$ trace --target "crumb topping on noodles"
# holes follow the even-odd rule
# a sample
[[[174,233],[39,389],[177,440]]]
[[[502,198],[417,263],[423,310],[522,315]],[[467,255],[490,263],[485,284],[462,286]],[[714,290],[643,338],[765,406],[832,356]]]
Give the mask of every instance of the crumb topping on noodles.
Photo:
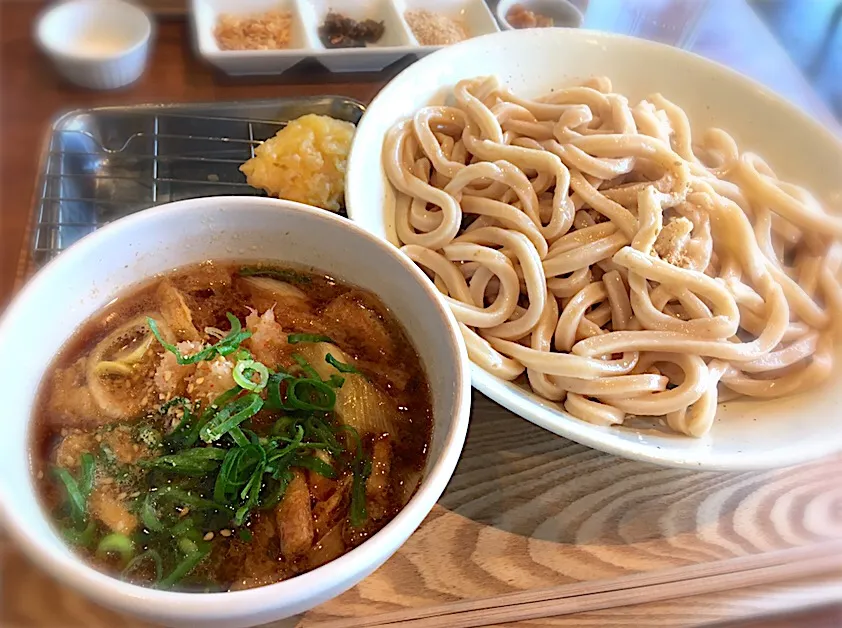
[[[455,106],[427,106],[389,130],[383,148],[384,169],[397,192],[396,229],[404,251],[431,276],[458,318],[473,362],[508,381],[524,374],[534,393],[561,404],[571,415],[598,425],[617,425],[632,416],[663,416],[672,430],[698,438],[710,431],[720,393],[768,399],[805,390],[826,381],[832,367],[832,337],[842,306],[838,273],[842,259],[842,219],[829,214],[807,190],[779,179],[760,156],[741,151],[732,137],[717,127],[693,137],[687,113],[658,93],[632,105],[604,76],[532,100],[514,93],[492,76],[460,81],[453,89]]]

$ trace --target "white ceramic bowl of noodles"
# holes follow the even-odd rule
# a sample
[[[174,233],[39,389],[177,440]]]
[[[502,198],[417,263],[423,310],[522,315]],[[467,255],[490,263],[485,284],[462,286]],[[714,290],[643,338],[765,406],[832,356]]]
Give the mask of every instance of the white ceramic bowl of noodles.
[[[781,178],[802,185],[825,202],[842,208],[842,146],[826,128],[766,88],[731,70],[690,53],[656,43],[618,35],[569,29],[537,29],[507,32],[477,38],[444,49],[407,68],[378,94],[360,123],[350,157],[346,198],[350,218],[372,233],[397,245],[394,217],[395,195],[382,166],[381,151],[386,133],[395,122],[406,119],[423,106],[444,103],[458,80],[494,74],[517,94],[529,98],[541,96],[556,88],[578,84],[593,76],[608,76],[614,89],[634,101],[658,91],[686,110],[694,131],[717,125],[732,134],[742,148],[762,155]],[[472,383],[478,390],[520,416],[552,432],[588,446],[621,456],[667,466],[714,470],[740,470],[792,465],[824,456],[842,449],[842,390],[837,383],[842,372],[842,360],[838,347],[833,374],[828,383],[807,393],[766,401],[736,401],[719,405],[711,431],[701,439],[686,437],[636,421],[618,428],[593,425],[568,415],[560,406],[472,365]]]
[[[158,623],[176,626],[237,627],[262,624],[303,612],[352,587],[384,563],[422,522],[442,493],[455,468],[466,434],[470,408],[469,370],[464,345],[451,313],[442,305],[422,273],[393,248],[342,217],[293,202],[251,197],[213,197],[182,201],[140,212],[111,224],[83,239],[44,268],[20,293],[0,321],[0,352],[15,358],[3,370],[6,409],[0,443],[0,512],[5,530],[44,569],[101,604]],[[434,430],[427,465],[420,487],[405,508],[384,528],[355,549],[317,569],[276,584],[243,591],[203,594],[162,591],[128,584],[90,568],[73,553],[52,527],[37,499],[29,463],[29,424],[40,379],[55,355],[79,325],[131,285],[174,268],[210,259],[270,260],[312,267],[375,293],[403,325],[427,372],[433,399]]]

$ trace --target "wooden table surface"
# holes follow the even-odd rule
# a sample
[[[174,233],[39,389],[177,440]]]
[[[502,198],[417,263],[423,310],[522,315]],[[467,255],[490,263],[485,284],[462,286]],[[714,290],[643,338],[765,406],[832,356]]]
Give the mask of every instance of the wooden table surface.
[[[471,433],[461,465],[441,502],[403,550],[363,584],[303,620],[315,626],[320,619],[379,612],[621,575],[769,551],[842,536],[842,497],[837,490],[842,458],[781,472],[730,474],[695,474],[619,460],[550,435],[526,423],[477,395]],[[30,33],[40,2],[0,1],[0,148],[2,152],[2,206],[0,210],[0,309],[11,295],[30,214],[41,142],[51,120],[61,111],[85,106],[250,99],[334,93],[368,101],[407,61],[380,74],[332,75],[310,66],[285,76],[246,81],[221,78],[194,58],[184,22],[161,23],[148,72],[135,86],[113,93],[88,92],[64,84],[34,47]],[[630,32],[694,49],[764,81],[825,121],[832,123],[784,53],[742,2],[659,0],[630,3],[608,0],[591,0],[587,26]],[[556,620],[532,621],[528,625],[683,626],[713,623],[841,601],[842,573],[788,583],[639,605],[620,610],[591,612]],[[0,537],[1,580],[0,625],[19,627],[140,625],[89,603],[36,568],[6,538]],[[832,609],[756,625],[829,627],[842,625],[842,610]],[[442,569],[432,573],[424,557],[438,554]]]

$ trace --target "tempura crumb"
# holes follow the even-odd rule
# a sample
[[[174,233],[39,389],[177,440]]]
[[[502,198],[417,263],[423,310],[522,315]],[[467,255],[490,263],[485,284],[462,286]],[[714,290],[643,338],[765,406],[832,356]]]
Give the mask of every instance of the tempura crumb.
[[[355,129],[353,124],[326,116],[308,114],[290,122],[273,137],[260,144],[255,150],[255,156],[240,167],[250,185],[264,189],[269,196],[291,200],[338,212],[344,204],[344,190],[348,156]]]
[[[290,12],[270,11],[265,13],[248,16],[239,16],[227,14],[221,14],[213,32],[220,50],[271,50],[288,48],[291,40],[292,16]]]

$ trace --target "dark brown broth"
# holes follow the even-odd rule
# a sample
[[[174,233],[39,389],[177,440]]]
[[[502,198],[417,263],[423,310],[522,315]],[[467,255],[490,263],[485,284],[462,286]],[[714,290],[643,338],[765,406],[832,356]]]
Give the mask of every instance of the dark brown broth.
[[[293,284],[306,294],[309,308],[275,306],[274,313],[284,333],[316,333],[330,336],[374,386],[394,404],[396,416],[393,433],[363,435],[362,443],[367,456],[372,454],[377,440],[388,441],[390,467],[387,488],[377,495],[384,498],[362,527],[351,526],[346,506],[337,507],[340,534],[331,528],[331,542],[323,544],[317,529],[310,550],[289,557],[281,546],[277,509],[254,510],[242,529],[210,522],[212,515],[199,518],[198,533],[214,532],[209,555],[175,588],[197,591],[249,588],[288,578],[336,557],[336,538],[341,537],[342,553],[356,546],[393,519],[414,491],[424,465],[433,427],[429,387],[418,356],[398,322],[374,295],[318,274],[295,270],[303,280]],[[60,352],[42,382],[32,433],[33,471],[42,502],[60,530],[73,524],[67,514],[67,493],[54,474],[55,465],[66,466],[78,479],[80,471],[70,463],[71,455],[57,461],[57,446],[71,436],[90,444],[72,451],[74,457],[84,450],[97,456],[95,489],[118,501],[137,523],[129,535],[134,541],[134,556],[151,547],[164,556],[164,576],[178,561],[175,533],[169,541],[172,548],[161,548],[160,535],[151,537],[138,515],[151,480],[136,462],[114,462],[115,452],[129,451],[127,456],[167,453],[148,448],[138,435],[150,425],[164,434],[171,429],[157,411],[167,397],[153,385],[155,368],[166,352],[156,341],[136,370],[143,374],[141,383],[133,383],[125,392],[127,401],[142,406],[142,411],[126,420],[86,416],[68,401],[75,388],[57,388],[60,374],[69,372],[107,336],[138,315],[161,310],[158,289],[168,280],[179,292],[192,313],[194,327],[201,332],[206,328],[230,329],[225,312],[233,313],[244,325],[251,308],[263,313],[273,300],[247,286],[237,274],[243,264],[214,262],[182,269],[131,289],[83,325]],[[94,543],[73,548],[96,568],[119,577],[126,561],[115,553],[96,554],[96,541],[115,529],[98,518]],[[314,512],[333,495],[323,487],[331,485],[346,505],[351,471],[341,466],[345,453],[332,462],[341,470],[333,486],[307,471],[308,488]],[[242,425],[266,437],[280,413],[263,410]],[[141,563],[126,579],[142,585],[154,585],[156,576],[152,561]],[[176,503],[175,510],[161,514],[176,527],[181,518],[197,516]],[[289,352],[280,354],[279,366],[290,368],[294,363]],[[134,346],[128,340],[124,353]],[[209,488],[202,497],[213,497]],[[124,381],[119,376],[106,381]]]

